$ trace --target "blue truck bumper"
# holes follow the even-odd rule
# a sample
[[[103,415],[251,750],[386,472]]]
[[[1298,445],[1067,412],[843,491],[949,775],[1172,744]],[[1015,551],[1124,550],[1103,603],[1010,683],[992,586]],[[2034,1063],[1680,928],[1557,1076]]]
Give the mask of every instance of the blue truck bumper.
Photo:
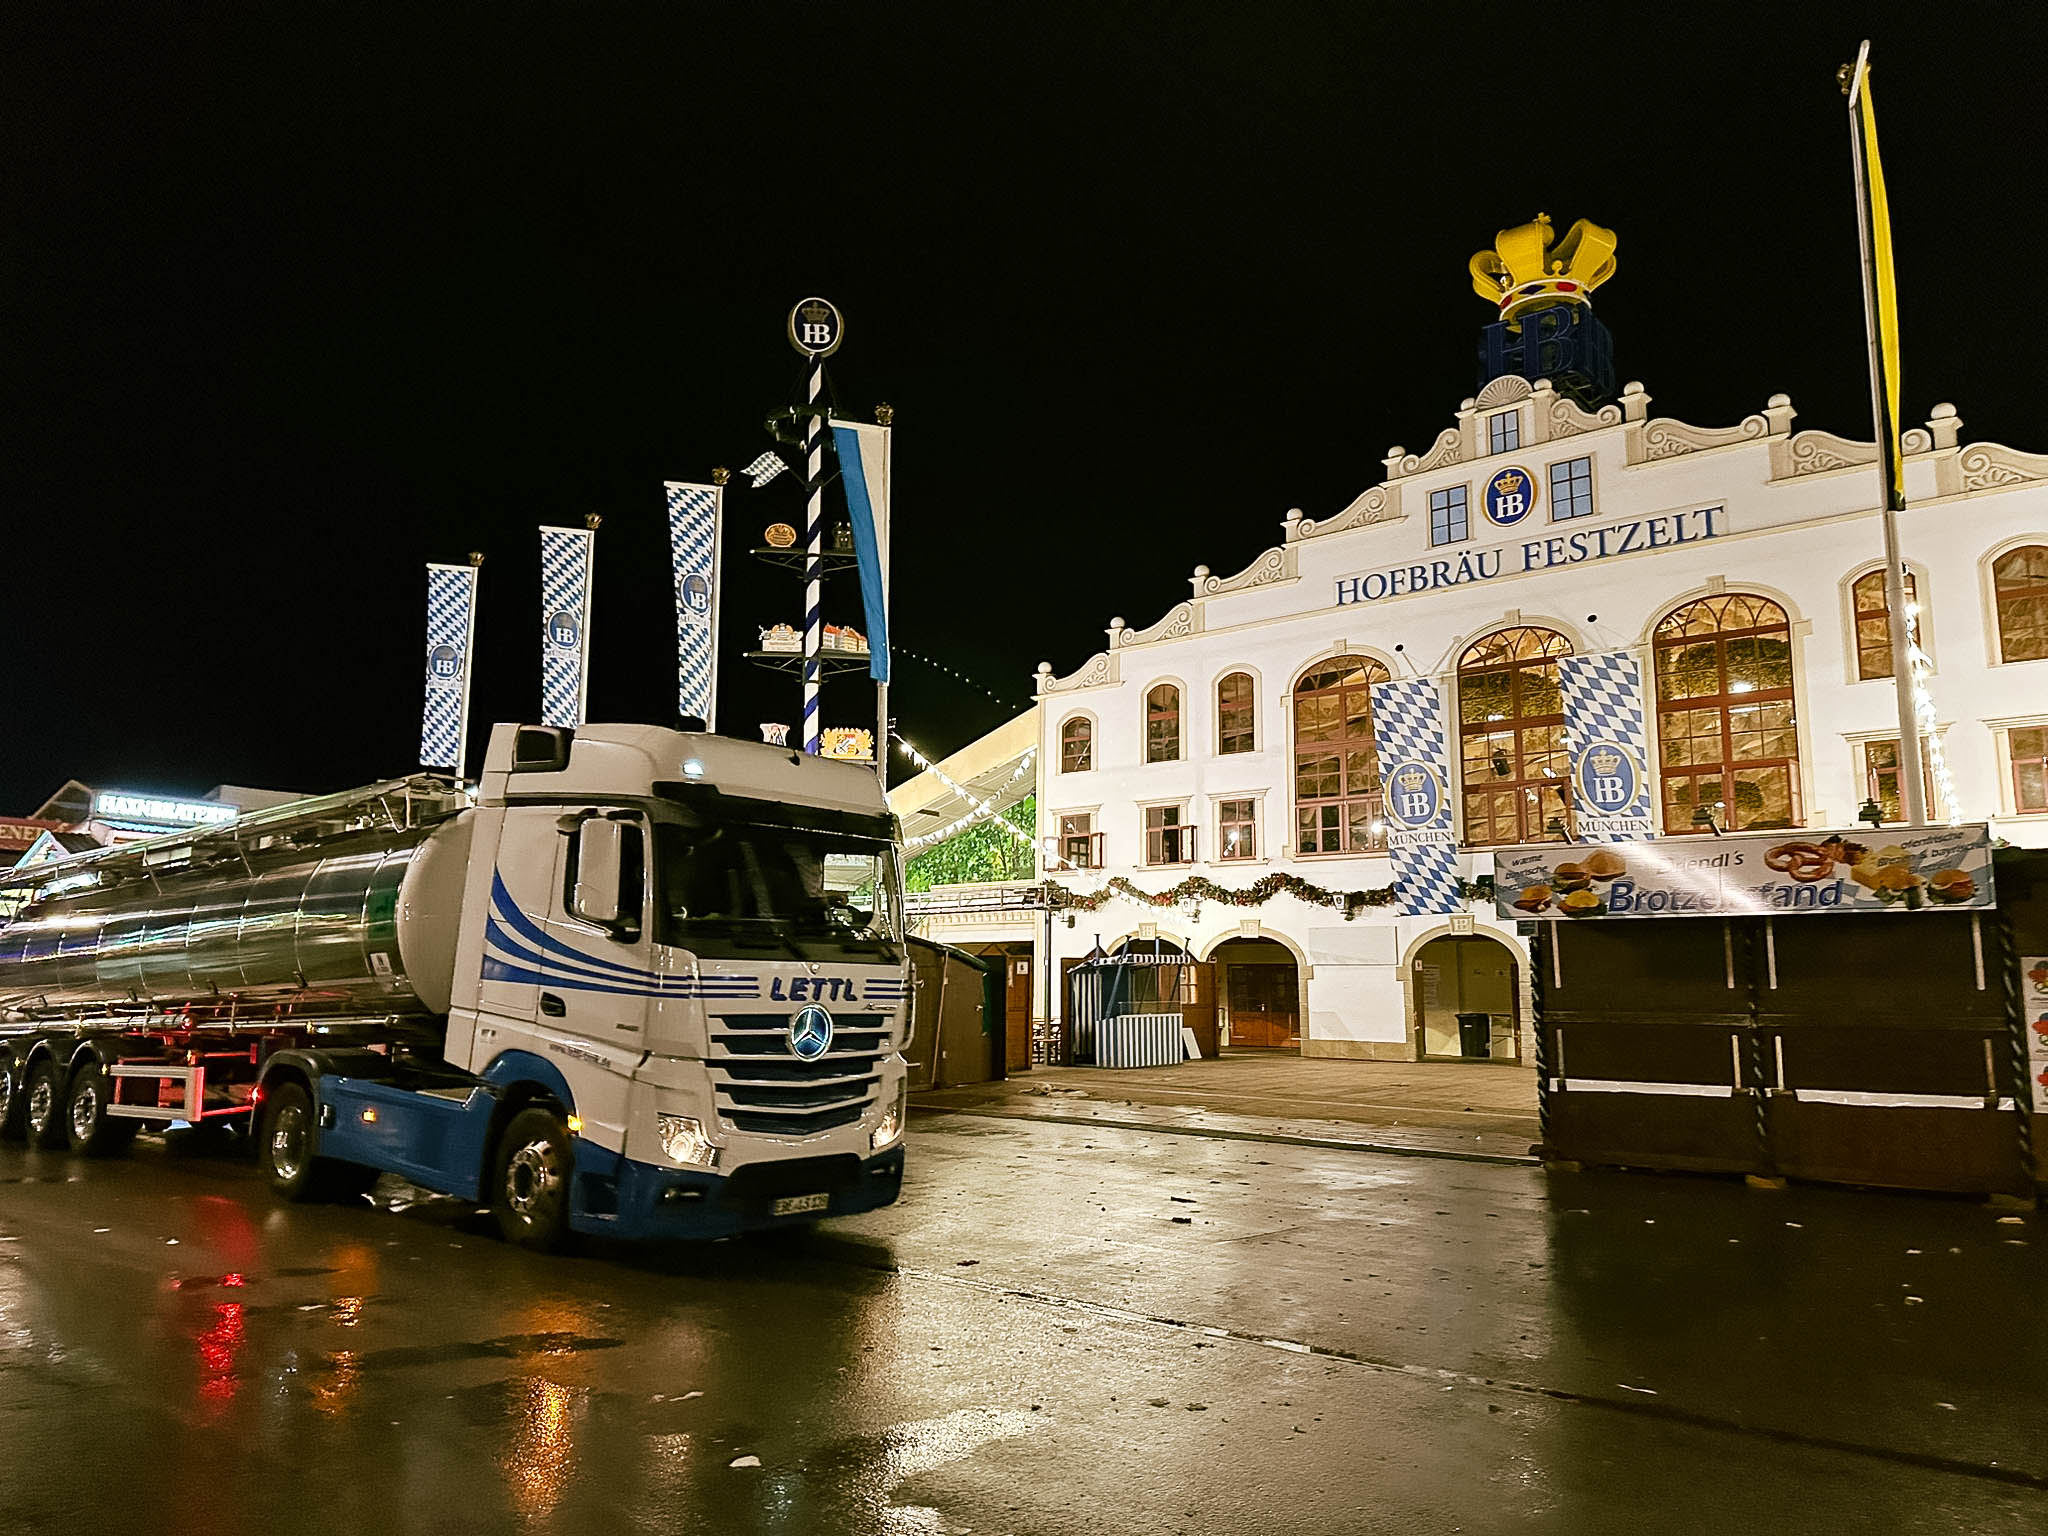
[[[704,1239],[858,1213],[894,1203],[901,1192],[905,1153],[902,1144],[864,1160],[851,1153],[744,1165],[729,1174],[698,1172],[630,1160],[578,1140],[571,1217],[573,1230],[629,1240]],[[825,1195],[825,1208],[775,1215],[778,1200]]]

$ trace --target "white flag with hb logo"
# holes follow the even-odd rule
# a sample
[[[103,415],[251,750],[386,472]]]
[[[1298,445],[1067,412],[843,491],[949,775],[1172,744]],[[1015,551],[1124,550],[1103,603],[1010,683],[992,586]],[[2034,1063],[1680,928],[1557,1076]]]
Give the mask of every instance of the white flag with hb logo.
[[[718,562],[723,492],[719,486],[664,482],[670,527],[678,629],[679,715],[704,720],[706,729],[714,729],[717,682]]]
[[[469,701],[470,658],[475,626],[478,569],[475,565],[428,564],[428,587],[425,692],[420,761],[423,767],[462,770]]]
[[[583,723],[587,698],[589,618],[594,556],[594,531],[588,528],[541,527],[542,722],[548,725],[575,728]]]

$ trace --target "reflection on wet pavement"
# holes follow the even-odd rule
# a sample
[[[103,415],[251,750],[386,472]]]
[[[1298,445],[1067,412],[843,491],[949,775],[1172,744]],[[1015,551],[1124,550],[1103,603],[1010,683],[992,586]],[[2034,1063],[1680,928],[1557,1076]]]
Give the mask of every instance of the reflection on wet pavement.
[[[108,1166],[0,1146],[0,1208],[0,1534],[64,1528],[294,1532],[882,1532],[900,1536],[1400,1529],[1612,1531],[1895,1528],[2007,1530],[2048,1491],[2048,1460],[2031,1428],[2048,1404],[2048,1298],[2032,1215],[2012,1225],[1962,1203],[1794,1191],[1771,1196],[1690,1180],[1547,1180],[1530,1171],[1034,1124],[982,1125],[973,1136],[916,1133],[912,1195],[896,1209],[771,1242],[533,1257],[498,1243],[455,1201],[390,1208],[273,1206],[244,1164],[140,1154]],[[120,1447],[84,1484],[45,1476],[87,1441]]]

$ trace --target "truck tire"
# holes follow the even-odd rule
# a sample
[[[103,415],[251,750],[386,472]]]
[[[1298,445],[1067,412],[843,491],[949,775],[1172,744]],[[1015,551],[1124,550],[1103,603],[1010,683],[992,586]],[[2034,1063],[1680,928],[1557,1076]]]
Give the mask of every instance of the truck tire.
[[[317,1156],[318,1136],[317,1120],[310,1092],[298,1082],[285,1082],[269,1092],[257,1134],[258,1161],[274,1192],[286,1200],[302,1203],[345,1200],[365,1194],[377,1178],[374,1169]]]
[[[119,1156],[131,1147],[138,1126],[136,1120],[110,1116],[106,1110],[111,1097],[111,1082],[101,1064],[89,1062],[73,1073],[65,1097],[64,1129],[71,1150],[89,1157]]]
[[[0,1049],[0,1139],[18,1141],[25,1136],[26,1093],[22,1066],[11,1053]]]
[[[509,1242],[534,1251],[551,1252],[561,1248],[567,1237],[573,1150],[567,1128],[558,1114],[547,1108],[531,1107],[514,1114],[499,1141],[489,1188],[491,1210],[502,1236]]]
[[[65,1075],[62,1068],[51,1058],[43,1057],[31,1066],[25,1080],[25,1128],[30,1144],[48,1150],[62,1149],[66,1144],[65,1107],[64,1095]]]

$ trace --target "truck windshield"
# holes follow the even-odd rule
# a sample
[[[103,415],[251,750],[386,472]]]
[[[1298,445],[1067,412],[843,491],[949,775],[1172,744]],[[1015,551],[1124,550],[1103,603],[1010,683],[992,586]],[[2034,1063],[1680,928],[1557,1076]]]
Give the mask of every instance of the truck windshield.
[[[805,830],[712,819],[698,825],[656,824],[659,941],[701,954],[757,953],[767,950],[890,950],[902,936],[898,864],[894,844],[827,831]]]

